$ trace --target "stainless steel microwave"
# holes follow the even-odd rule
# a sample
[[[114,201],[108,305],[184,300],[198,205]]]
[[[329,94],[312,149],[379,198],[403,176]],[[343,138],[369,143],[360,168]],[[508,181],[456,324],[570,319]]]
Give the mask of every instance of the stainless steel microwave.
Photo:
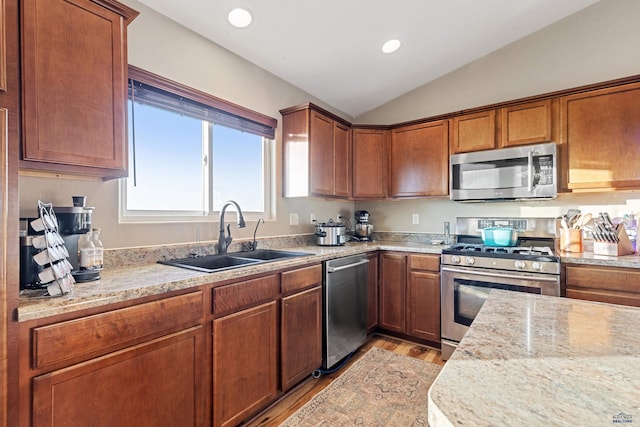
[[[541,144],[450,155],[450,200],[463,201],[509,200],[530,199],[548,199],[556,197],[558,188],[557,167],[557,151],[556,142]]]

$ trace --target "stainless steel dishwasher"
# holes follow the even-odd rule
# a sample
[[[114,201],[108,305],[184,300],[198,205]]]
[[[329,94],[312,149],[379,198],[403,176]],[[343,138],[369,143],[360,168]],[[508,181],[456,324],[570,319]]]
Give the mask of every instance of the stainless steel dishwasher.
[[[326,261],[324,265],[323,296],[323,368],[328,369],[366,342],[367,336],[367,299],[368,257],[364,255],[355,255]]]

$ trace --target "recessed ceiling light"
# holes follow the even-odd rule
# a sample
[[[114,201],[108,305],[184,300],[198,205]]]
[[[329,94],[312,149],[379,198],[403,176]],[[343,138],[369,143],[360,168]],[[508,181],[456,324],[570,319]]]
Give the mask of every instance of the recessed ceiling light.
[[[252,18],[250,12],[245,9],[237,8],[230,11],[228,15],[228,19],[229,23],[235,27],[240,28],[244,28],[251,24]]]
[[[396,51],[400,48],[401,44],[400,40],[395,39],[391,39],[383,44],[382,48],[382,52],[387,54],[392,53]]]

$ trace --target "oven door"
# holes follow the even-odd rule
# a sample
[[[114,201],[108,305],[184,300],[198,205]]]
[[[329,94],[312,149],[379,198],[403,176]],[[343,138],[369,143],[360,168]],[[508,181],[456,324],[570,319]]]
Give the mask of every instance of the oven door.
[[[539,274],[522,272],[514,273],[478,268],[473,268],[442,266],[441,289],[442,338],[454,342],[459,342],[466,332],[492,289],[496,289],[559,296],[560,292],[560,278],[556,275]]]

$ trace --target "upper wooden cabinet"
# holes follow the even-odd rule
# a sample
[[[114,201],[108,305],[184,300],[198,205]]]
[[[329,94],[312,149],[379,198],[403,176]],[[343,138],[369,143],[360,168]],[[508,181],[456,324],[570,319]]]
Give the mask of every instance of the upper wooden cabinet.
[[[23,92],[23,135],[21,168],[100,176],[106,178],[127,176],[127,140],[126,136],[127,84],[126,25],[138,14],[133,10],[112,0],[26,0],[22,3],[22,70]]]
[[[392,129],[391,133],[389,179],[390,197],[440,196],[448,194],[449,135],[448,128],[448,119]]]
[[[283,154],[284,158],[283,179],[283,197],[318,196],[326,196],[349,197],[351,185],[351,137],[350,124],[311,103],[279,111],[283,117]]]
[[[352,195],[354,199],[384,199],[387,195],[387,150],[389,135],[390,131],[381,129],[361,128],[353,127],[352,132],[353,174]]]
[[[628,189],[640,187],[640,111],[640,82],[620,86],[585,92],[567,96],[561,98],[561,139],[566,153],[563,164],[563,181],[569,190],[613,188]]]
[[[490,110],[482,112],[462,115],[452,118],[451,154],[484,150],[496,148],[496,110]]]
[[[508,147],[553,141],[554,139],[552,132],[552,99],[542,100],[543,101],[519,104],[502,108],[500,110],[500,117],[499,121],[501,138],[500,136],[501,147]]]
[[[557,125],[554,121],[554,111],[557,115],[557,100],[546,99],[538,101],[521,103],[487,111],[464,115],[453,118],[453,125],[451,143],[452,153],[460,153],[531,144],[553,141],[557,135]]]

